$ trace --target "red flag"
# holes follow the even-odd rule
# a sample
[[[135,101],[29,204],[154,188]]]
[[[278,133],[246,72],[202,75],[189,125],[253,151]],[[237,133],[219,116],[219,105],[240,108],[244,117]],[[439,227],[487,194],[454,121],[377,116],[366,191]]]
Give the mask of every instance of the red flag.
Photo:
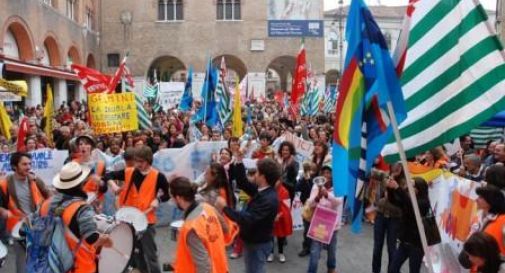
[[[128,52],[123,59],[120,65],[115,73],[113,78],[110,81],[108,85],[108,89],[110,93],[113,93],[114,92],[119,81],[123,75],[125,69],[126,61],[128,57]]]
[[[87,67],[74,64],[71,65],[72,70],[76,72],[87,93],[104,93],[102,92],[110,93],[108,87],[109,82],[110,84],[111,78],[109,75],[105,75],[98,71]]]
[[[25,150],[25,142],[24,144],[28,131],[28,119],[25,115],[21,121],[19,127],[17,139],[17,151],[24,152]]]
[[[304,47],[304,43],[302,41],[302,45],[299,53],[297,57],[295,70],[293,78],[292,88],[291,95],[291,111],[293,116],[297,116],[299,113],[299,107],[300,101],[304,94],[306,89],[307,70],[306,67],[306,52]]]

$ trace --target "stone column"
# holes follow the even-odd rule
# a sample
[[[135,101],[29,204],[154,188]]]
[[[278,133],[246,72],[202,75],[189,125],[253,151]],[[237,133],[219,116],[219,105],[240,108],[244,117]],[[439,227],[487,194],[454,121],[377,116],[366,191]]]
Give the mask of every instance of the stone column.
[[[79,82],[76,86],[77,90],[77,94],[76,96],[79,102],[82,102],[83,100],[87,100],[86,92],[83,85]]]
[[[54,95],[54,102],[56,109],[59,109],[60,105],[64,102],[68,102],[68,93],[67,84],[66,80],[62,79],[55,79],[54,82],[55,82],[54,91],[53,89]]]
[[[28,107],[34,107],[38,105],[38,104],[42,105],[42,93],[41,78],[40,76],[30,75],[28,78],[28,95],[25,101],[25,106]]]

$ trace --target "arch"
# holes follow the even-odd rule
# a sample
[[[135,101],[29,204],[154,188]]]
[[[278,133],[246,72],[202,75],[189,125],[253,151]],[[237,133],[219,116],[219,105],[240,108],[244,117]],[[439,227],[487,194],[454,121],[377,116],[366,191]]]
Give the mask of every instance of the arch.
[[[18,49],[18,53],[19,60],[24,61],[29,61],[34,60],[35,53],[34,48],[33,36],[28,25],[21,17],[17,16],[11,16],[5,21],[0,38],[0,44],[4,47],[5,38],[8,32],[11,32],[14,37]]]
[[[148,79],[154,79],[155,70],[157,79],[157,80],[162,81],[185,81],[186,75],[186,67],[184,63],[178,58],[170,55],[164,55],[156,58],[152,61],[148,69],[147,74]]]
[[[96,64],[94,55],[91,52],[90,55],[89,53],[86,61],[86,65],[87,67],[95,69],[96,68]]]
[[[291,90],[291,84],[292,76],[294,72],[296,64],[296,57],[287,55],[277,57],[270,62],[266,69],[267,84],[269,89],[279,90],[279,89],[285,92]]]
[[[74,64],[82,64],[79,52],[76,46],[74,45],[72,45],[69,49],[67,55],[67,65]]]
[[[335,69],[330,69],[332,70],[328,70],[325,74],[325,80],[326,86],[332,85],[336,86],[337,85],[339,81],[340,75],[339,71]]]
[[[62,64],[60,51],[58,43],[56,37],[52,33],[48,33],[45,38],[44,41],[43,45],[47,51],[47,53],[49,60],[49,64],[52,66],[61,66]]]
[[[235,74],[239,76],[239,80],[243,79],[247,73],[247,68],[243,61],[239,58],[233,55],[223,54],[213,58],[212,62],[214,66],[219,68],[220,67],[222,58],[224,57],[227,69],[232,71],[235,73],[229,73],[228,81],[235,82]]]

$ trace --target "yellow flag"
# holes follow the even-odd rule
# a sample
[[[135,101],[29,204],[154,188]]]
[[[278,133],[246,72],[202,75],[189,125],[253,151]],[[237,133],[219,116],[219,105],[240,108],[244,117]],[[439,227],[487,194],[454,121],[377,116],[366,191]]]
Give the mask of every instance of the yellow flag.
[[[9,139],[11,138],[10,129],[12,127],[12,123],[8,114],[4,106],[3,102],[0,102],[0,130],[1,134],[5,136],[8,140]]]
[[[51,87],[48,83],[47,86],[47,93],[46,100],[44,108],[44,115],[45,121],[44,132],[50,144],[53,140],[52,132],[53,132],[53,102],[53,96]]]
[[[236,84],[234,98],[232,122],[232,136],[239,137],[243,136],[243,124],[241,112],[240,90],[238,76],[236,79]]]

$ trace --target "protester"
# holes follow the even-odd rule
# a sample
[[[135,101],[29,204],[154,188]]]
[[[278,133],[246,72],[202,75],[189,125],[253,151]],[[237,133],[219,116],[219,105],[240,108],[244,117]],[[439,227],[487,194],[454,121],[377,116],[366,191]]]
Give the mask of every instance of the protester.
[[[314,148],[312,156],[312,162],[314,162],[317,167],[317,175],[318,173],[319,175],[321,170],[324,165],[331,164],[331,156],[328,151],[328,146],[326,143],[319,141],[315,141],[314,144]]]
[[[471,264],[471,272],[480,273],[505,273],[505,264],[500,255],[498,244],[494,238],[484,232],[478,232],[473,234],[472,234],[464,244],[463,247],[463,251],[467,254]]]
[[[281,181],[277,181],[275,185],[277,196],[279,201],[278,210],[274,223],[273,235],[277,240],[278,258],[281,263],[286,262],[286,257],[284,253],[284,247],[287,243],[287,236],[291,235],[293,231],[293,226],[291,214],[291,201],[288,190],[284,186],[284,185]],[[267,258],[267,262],[272,262],[274,258],[274,246],[271,252]],[[274,241],[272,245],[275,245]]]
[[[484,175],[485,167],[481,162],[481,158],[476,154],[469,154],[464,156],[463,164],[460,168],[459,170],[459,174],[460,176],[473,181],[480,182],[484,179]]]
[[[229,272],[228,264],[226,256],[224,234],[228,232],[228,227],[223,218],[212,206],[207,203],[200,203],[195,200],[196,188],[187,178],[182,177],[178,177],[170,182],[170,192],[178,208],[184,211],[184,223],[179,232],[176,254],[175,255],[174,272],[178,273],[215,272]]]
[[[74,264],[72,273],[81,273],[96,272],[97,268],[96,264],[97,256],[95,250],[104,247],[113,247],[113,243],[110,237],[104,234],[99,234],[96,224],[94,220],[95,212],[93,208],[86,204],[87,196],[83,189],[84,184],[91,172],[89,168],[81,165],[75,162],[70,162],[63,166],[58,175],[54,178],[52,183],[57,192],[57,194],[43,203],[39,212],[41,216],[46,216],[51,213],[54,214],[56,210],[61,210],[62,220],[68,231],[65,232],[65,238],[68,245],[74,252]]]
[[[260,146],[257,150],[253,152],[252,157],[254,159],[263,159],[267,157],[274,159],[275,157],[275,153],[271,146],[271,137],[269,133],[265,132],[264,132],[260,134],[259,138],[260,142]]]
[[[493,165],[488,168],[485,172],[485,179],[484,179],[488,184],[493,185],[499,188],[502,192],[505,191],[505,166],[501,165]]]
[[[242,163],[237,162],[237,186],[252,197],[244,211],[237,211],[232,208],[226,206],[226,200],[220,197],[217,200],[216,205],[219,209],[223,209],[224,213],[232,220],[238,223],[240,227],[240,237],[244,243],[245,255],[244,260],[247,273],[262,273],[266,272],[265,265],[267,257],[270,253],[272,248],[273,230],[273,226],[278,210],[278,200],[274,185],[280,179],[281,173],[280,165],[272,159],[268,158],[257,161],[257,172],[255,176],[254,183],[249,183],[245,175],[245,168]]]
[[[385,240],[386,242],[388,257],[388,268],[391,264],[396,250],[398,235],[402,214],[402,207],[392,203],[391,199],[394,194],[393,189],[387,187],[388,177],[386,173],[377,171],[371,174],[377,176],[377,181],[379,182],[377,195],[379,199],[376,204],[377,210],[376,216],[374,222],[374,240],[372,264],[372,269],[373,273],[381,273],[382,253],[384,242]],[[393,165],[392,164],[390,177],[396,181],[400,188],[405,188],[405,173],[400,163],[397,163]]]
[[[388,273],[398,273],[406,260],[409,259],[409,272],[414,273],[419,273],[424,255],[424,251],[422,246],[412,202],[407,192],[404,188],[401,188],[398,182],[392,179],[390,179],[387,186],[393,189],[390,201],[395,205],[402,208],[402,219],[399,230],[399,239],[400,243],[394,254],[392,262],[390,262],[388,269]],[[416,196],[421,217],[425,217],[429,213],[430,207],[430,203],[428,195],[428,184],[423,178],[415,177],[414,180],[414,188],[416,192]]]
[[[147,217],[148,225],[147,230],[144,231],[141,238],[136,244],[140,250],[140,254],[136,256],[136,264],[140,270],[147,271],[153,273],[161,272],[158,260],[157,246],[155,240],[155,230],[154,226],[157,222],[156,209],[161,202],[167,202],[169,199],[169,185],[166,177],[157,170],[151,166],[153,161],[153,155],[151,150],[147,145],[136,148],[134,155],[135,167],[107,173],[103,178],[104,181],[115,180],[125,181],[123,186],[119,192],[117,203],[119,208],[126,206],[134,207],[145,213]],[[158,192],[162,192],[162,196],[158,197]],[[146,268],[142,268],[144,264]]]
[[[36,211],[43,201],[49,197],[49,191],[47,190],[43,181],[35,176],[31,171],[31,155],[20,152],[14,152],[10,158],[10,165],[14,173],[9,175],[0,181],[0,195],[2,202],[0,208],[0,218],[6,219],[6,229],[9,234],[12,234],[13,230],[17,224],[21,221],[28,215]],[[14,245],[14,249],[16,256],[16,273],[22,273],[26,272],[25,266],[26,254],[22,241],[17,241]]]
[[[310,161],[305,161],[303,164],[303,175],[297,183],[296,187],[295,192],[300,194],[300,200],[304,207],[306,205],[306,201],[309,199],[310,195],[313,185],[313,179],[316,175],[317,169],[316,165]],[[303,233],[303,237],[302,250],[298,254],[299,257],[303,257],[309,255],[310,251],[311,239],[307,235],[310,223],[307,219],[303,219],[303,224],[304,228]]]
[[[298,174],[299,170],[299,163],[295,160],[296,152],[294,145],[291,142],[285,141],[280,144],[278,151],[278,160],[281,165],[282,169],[282,173],[281,180],[284,186],[288,191],[290,200],[294,200],[295,187]]]
[[[336,212],[340,219],[342,215],[343,198],[334,196],[333,186],[332,171],[331,165],[324,165],[321,169],[321,175],[326,179],[326,183],[322,186],[314,184],[311,191],[309,199],[307,201],[312,208],[319,206],[327,208]],[[327,258],[327,269],[328,273],[336,273],[336,269],[337,233],[341,226],[341,220],[339,219],[334,231],[331,236],[330,243],[326,245],[318,241],[312,240],[311,245],[308,273],[317,273],[318,265],[322,249],[326,248],[328,253]]]

